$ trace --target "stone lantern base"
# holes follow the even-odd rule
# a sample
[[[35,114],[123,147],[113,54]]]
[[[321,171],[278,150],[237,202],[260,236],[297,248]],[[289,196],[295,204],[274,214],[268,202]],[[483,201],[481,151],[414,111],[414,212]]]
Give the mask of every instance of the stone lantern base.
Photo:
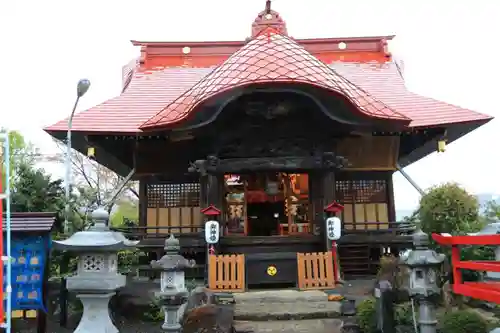
[[[118,333],[119,331],[113,324],[109,315],[108,305],[110,300],[116,293],[114,292],[103,294],[78,294],[77,296],[83,304],[83,313],[79,324],[74,333]]]

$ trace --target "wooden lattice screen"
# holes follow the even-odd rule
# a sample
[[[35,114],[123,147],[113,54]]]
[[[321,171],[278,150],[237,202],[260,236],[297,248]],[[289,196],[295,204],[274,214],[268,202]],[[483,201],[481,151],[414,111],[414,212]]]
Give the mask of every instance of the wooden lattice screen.
[[[200,184],[194,182],[190,183],[160,183],[148,184],[146,188],[147,212],[147,224],[149,233],[175,233],[194,232],[201,225],[200,204]]]
[[[388,184],[387,180],[383,179],[369,180],[350,179],[348,180],[336,180],[335,184],[336,196],[336,200],[345,206],[342,215],[342,219],[345,229],[357,230],[376,229],[388,229],[389,223],[389,213],[388,209],[389,205]]]

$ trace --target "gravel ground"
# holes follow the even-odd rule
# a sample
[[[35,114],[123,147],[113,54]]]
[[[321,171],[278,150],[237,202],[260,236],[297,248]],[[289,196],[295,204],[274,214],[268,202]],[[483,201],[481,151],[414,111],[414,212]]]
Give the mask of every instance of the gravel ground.
[[[277,333],[340,333],[342,321],[338,319],[310,319],[312,320],[269,321],[252,322],[238,321],[234,324],[237,331],[244,332],[252,331],[258,333],[266,333],[270,332]]]
[[[117,327],[120,333],[165,333],[161,328],[161,323],[154,323],[134,321],[126,321],[124,320],[118,323]],[[36,321],[16,321],[13,328],[12,332],[19,333],[37,333],[36,325]],[[57,322],[49,322],[48,325],[47,333],[72,333],[76,327],[76,323],[70,323],[67,328],[60,327]]]
[[[247,332],[251,331],[261,333],[273,332],[290,333],[340,333],[340,329],[341,321],[337,319],[316,319],[312,320],[302,320],[254,322],[236,321],[235,328],[239,331]],[[122,322],[118,327],[120,333],[165,333],[161,328],[161,323],[129,322]],[[16,333],[36,333],[37,331],[34,322],[18,322],[12,331]],[[47,333],[72,333],[75,328],[62,328],[56,323],[49,323]]]

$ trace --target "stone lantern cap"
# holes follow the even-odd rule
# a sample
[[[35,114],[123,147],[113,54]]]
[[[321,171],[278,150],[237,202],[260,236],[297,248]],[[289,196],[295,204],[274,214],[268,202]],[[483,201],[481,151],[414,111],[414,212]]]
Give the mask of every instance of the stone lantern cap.
[[[166,254],[160,259],[151,261],[151,266],[156,269],[160,269],[164,271],[182,271],[187,268],[195,267],[195,260],[189,260],[185,258],[179,254],[180,248],[180,244],[178,239],[171,233],[170,237],[165,240],[165,248]]]
[[[62,250],[66,250],[76,252],[113,252],[136,246],[139,241],[130,241],[120,232],[111,231],[106,224],[109,218],[109,214],[106,210],[99,208],[92,213],[92,219],[96,223],[86,231],[81,231],[77,232],[67,239],[62,241],[53,241],[55,249]]]
[[[434,250],[429,249],[429,239],[428,235],[421,230],[417,230],[413,235],[413,244],[415,249],[411,251],[410,250],[406,256],[400,258],[400,262],[405,265],[409,267],[416,267],[437,266],[441,265],[445,259],[445,255],[436,253]]]

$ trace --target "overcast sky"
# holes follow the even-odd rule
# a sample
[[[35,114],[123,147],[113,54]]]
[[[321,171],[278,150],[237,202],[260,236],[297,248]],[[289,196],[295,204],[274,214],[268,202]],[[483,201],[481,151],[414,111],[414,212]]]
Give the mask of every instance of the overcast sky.
[[[251,23],[265,4],[265,0],[161,0],[89,0],[83,1],[43,0],[0,1],[0,126],[20,130],[45,153],[49,154],[57,151],[50,138],[40,129],[69,115],[74,101],[76,81],[81,78],[90,78],[92,87],[79,106],[80,111],[119,94],[122,65],[138,55],[138,50],[130,45],[130,39],[171,41],[242,40],[249,36]],[[394,33],[398,36],[391,45],[392,52],[405,63],[405,75],[409,89],[415,92],[495,116],[500,116],[498,104],[500,68],[498,64],[500,51],[500,0],[395,0],[391,1],[363,0],[340,1],[332,0],[274,0],[273,7],[286,20],[289,34],[298,38],[381,35]],[[407,172],[424,188],[446,181],[457,181],[476,193],[500,193],[499,120],[493,121],[451,145],[445,154],[434,154],[407,168]],[[399,175],[395,175],[396,204],[398,209],[413,208],[418,201],[418,193]],[[62,176],[61,167],[44,164],[46,169],[58,176]]]

